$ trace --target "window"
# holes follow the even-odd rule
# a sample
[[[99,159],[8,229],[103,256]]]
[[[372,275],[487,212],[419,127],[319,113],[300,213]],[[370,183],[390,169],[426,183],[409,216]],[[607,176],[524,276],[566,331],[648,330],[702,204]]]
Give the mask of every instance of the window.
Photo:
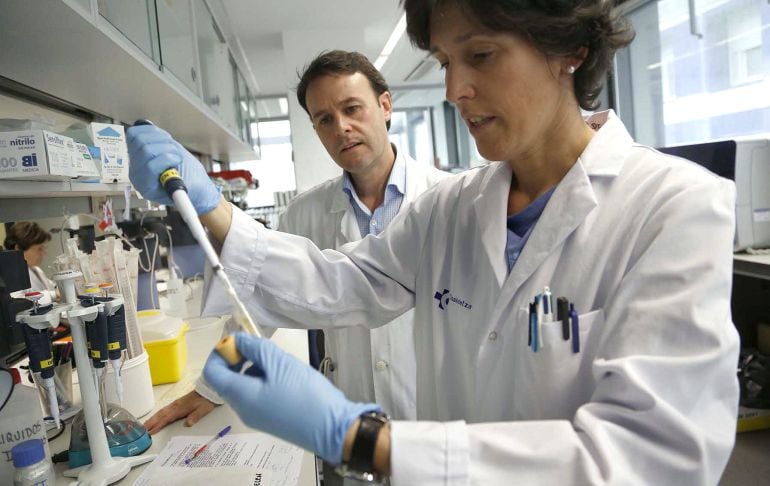
[[[280,162],[292,162],[292,154],[291,131],[290,123],[288,119],[261,121],[252,124],[252,136],[253,140],[258,140],[258,150],[262,160]]]
[[[288,99],[284,96],[256,98],[257,123],[251,123],[252,139],[255,143],[255,151],[260,154],[260,160],[271,161],[282,161],[289,162],[293,160],[293,156],[288,108]]]
[[[392,113],[391,122],[389,133],[391,142],[401,149],[407,151],[410,156],[417,161],[428,164],[434,164],[433,131],[431,116],[431,110],[427,108],[417,108],[405,110],[397,110]]]
[[[651,0],[636,7],[627,14],[636,30],[637,37],[628,49],[618,53],[616,65],[616,106],[619,114],[639,142],[654,146],[661,146],[708,141],[746,135],[770,133],[770,42],[770,4],[765,0],[698,0],[694,1],[693,26],[687,2],[680,0]]]
[[[252,216],[265,217],[275,229],[277,222],[277,212],[254,208],[266,208],[276,206],[276,194],[294,191],[296,190],[291,133],[288,109],[288,99],[284,96],[253,98],[258,122],[251,123],[250,128],[255,151],[259,154],[259,160],[236,162],[229,163],[232,170],[241,169],[249,170],[260,186],[249,191],[246,202]]]

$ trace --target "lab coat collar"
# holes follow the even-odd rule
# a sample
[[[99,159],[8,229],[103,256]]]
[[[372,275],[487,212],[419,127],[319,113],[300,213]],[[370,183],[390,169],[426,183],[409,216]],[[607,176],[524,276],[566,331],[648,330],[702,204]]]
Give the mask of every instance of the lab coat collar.
[[[332,198],[329,210],[332,213],[336,213],[346,211],[348,208],[350,203],[347,194],[343,190],[343,179],[341,175],[334,182],[334,186],[331,192]]]
[[[612,109],[592,114],[584,119],[597,132],[584,150],[580,157],[586,172],[590,176],[615,176],[620,173],[629,148],[635,143],[622,122]]]
[[[498,284],[517,287],[529,277],[553,249],[571,234],[597,204],[590,177],[595,176],[616,176],[622,168],[626,156],[633,141],[618,117],[610,110],[592,115],[586,120],[597,132],[577,161],[556,188],[548,204],[544,210],[509,277],[505,257],[507,201],[512,173],[509,164],[499,163],[488,170],[480,185],[479,193],[473,203],[480,228],[480,237],[494,272]]]

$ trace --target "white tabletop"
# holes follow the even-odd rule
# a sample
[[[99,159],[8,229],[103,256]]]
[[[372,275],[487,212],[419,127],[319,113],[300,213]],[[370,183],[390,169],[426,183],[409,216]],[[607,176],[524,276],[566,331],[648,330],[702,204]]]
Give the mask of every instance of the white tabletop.
[[[153,387],[155,406],[152,412],[143,417],[137,417],[142,421],[147,420],[152,414],[178,397],[193,389],[195,381],[200,374],[206,359],[214,345],[220,337],[222,328],[222,321],[211,324],[201,325],[193,320],[190,324],[192,329],[187,333],[188,363],[179,381],[172,384],[161,385]],[[242,423],[235,412],[227,404],[216,408],[193,427],[185,427],[182,421],[177,421],[152,436],[152,445],[146,453],[159,453],[164,447],[171,437],[178,435],[195,435],[212,436],[226,425],[231,425],[233,433],[253,431],[249,427]],[[271,339],[281,347],[305,362],[308,362],[307,333],[303,330],[278,329]],[[316,486],[318,482],[314,454],[304,451],[298,486]],[[50,442],[50,449],[53,454],[68,448],[70,431],[69,423],[65,432],[59,437]],[[143,465],[133,469],[124,479],[113,484],[131,485],[139,476],[147,465]],[[55,464],[57,480],[60,484],[68,484],[72,479],[63,477],[63,472],[68,468],[66,463]]]

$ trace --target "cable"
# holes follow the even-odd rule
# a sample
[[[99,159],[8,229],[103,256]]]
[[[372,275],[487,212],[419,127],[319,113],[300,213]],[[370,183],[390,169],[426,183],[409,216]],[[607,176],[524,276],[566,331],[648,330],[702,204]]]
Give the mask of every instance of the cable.
[[[58,429],[58,433],[50,437],[46,437],[47,441],[50,442],[54,440],[63,434],[66,428],[66,424],[63,420],[61,423],[61,427]]]
[[[159,239],[157,234],[153,233],[156,240],[154,248],[151,259],[148,255],[148,257],[150,264],[150,269],[145,269],[141,264],[141,258],[139,258],[140,266],[145,272],[150,274],[150,280],[151,284],[158,285],[155,282],[155,267],[156,257],[158,253]],[[155,292],[150,292],[151,303],[154,307],[152,308],[158,309],[159,307],[158,303],[156,303],[154,298]],[[147,255],[151,254],[146,243],[147,237],[142,237],[143,243]]]
[[[66,225],[70,216],[67,211],[66,206],[63,212],[63,221],[59,231],[59,237],[61,250],[63,254],[66,254],[64,243],[63,234],[64,228]]]
[[[66,450],[53,454],[51,459],[54,464],[58,463],[67,462],[69,459],[69,450]]]

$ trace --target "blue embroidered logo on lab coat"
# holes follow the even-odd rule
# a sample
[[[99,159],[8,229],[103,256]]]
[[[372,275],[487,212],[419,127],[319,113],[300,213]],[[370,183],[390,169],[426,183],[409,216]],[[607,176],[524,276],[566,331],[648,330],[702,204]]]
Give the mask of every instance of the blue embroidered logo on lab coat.
[[[472,309],[472,304],[468,303],[467,302],[452,295],[448,289],[444,289],[443,292],[436,291],[434,298],[439,301],[438,308],[442,310],[446,310],[450,302],[452,302],[463,307],[467,309]]]

